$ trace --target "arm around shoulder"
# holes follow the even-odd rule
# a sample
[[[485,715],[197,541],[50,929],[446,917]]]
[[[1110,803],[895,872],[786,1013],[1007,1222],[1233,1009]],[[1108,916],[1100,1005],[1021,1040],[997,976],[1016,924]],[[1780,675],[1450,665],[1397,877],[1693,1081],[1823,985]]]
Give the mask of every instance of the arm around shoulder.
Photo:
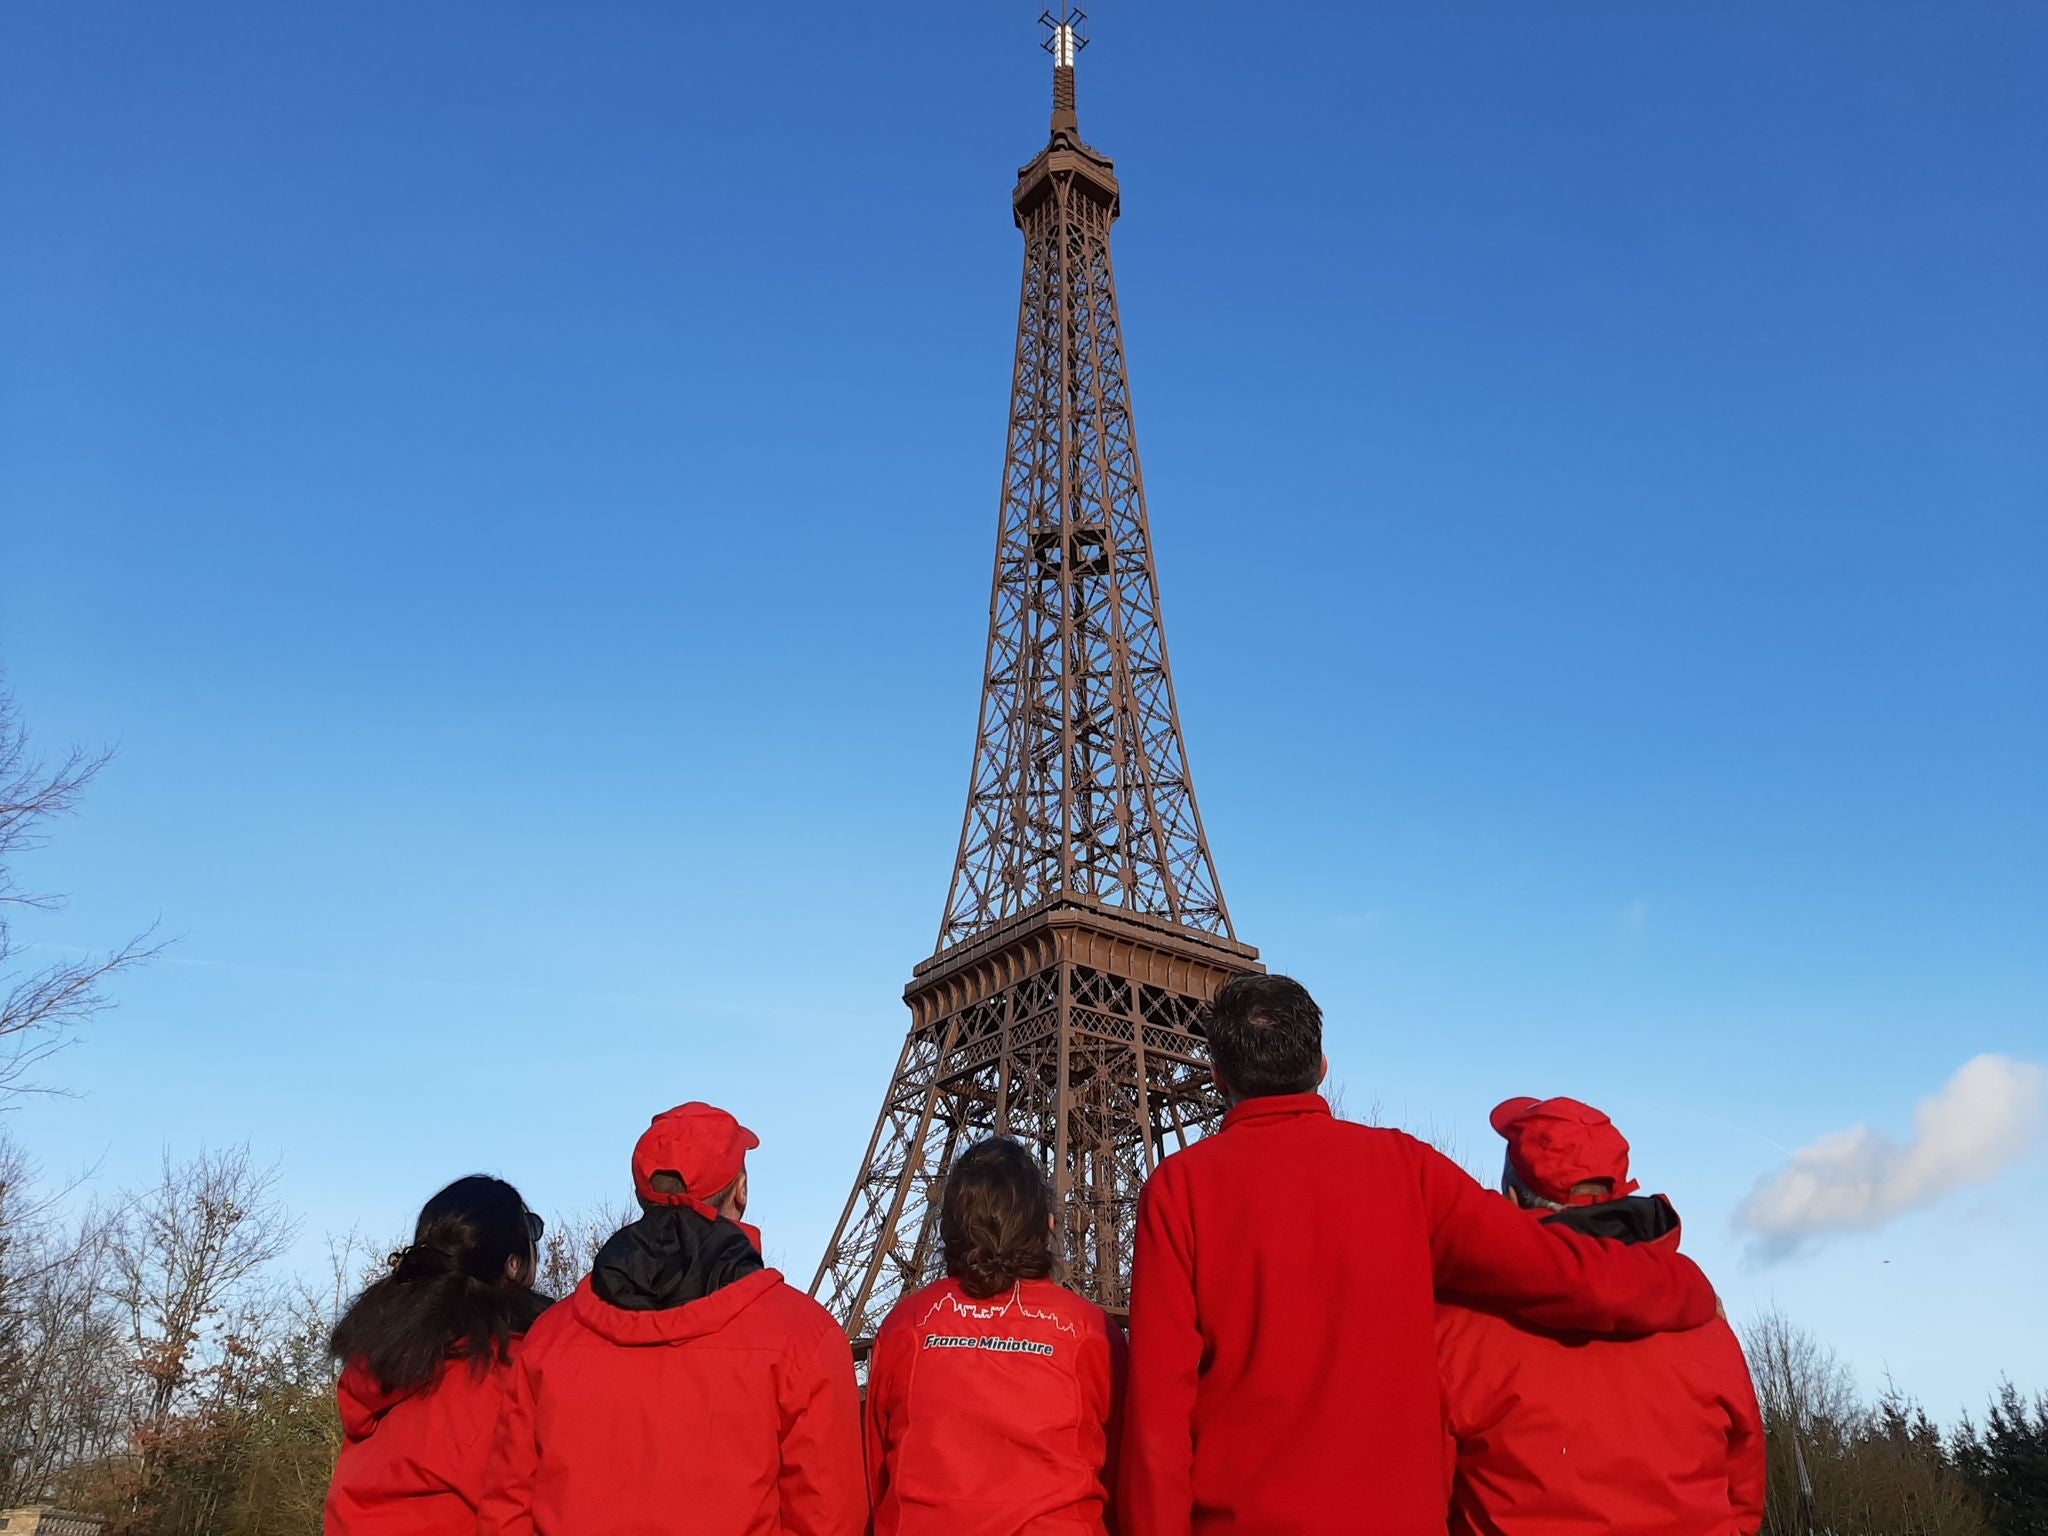
[[[1715,1317],[1718,1304],[1712,1287],[1692,1260],[1672,1250],[1612,1242],[1541,1221],[1481,1187],[1470,1175],[1432,1148],[1415,1143],[1437,1289],[1488,1301],[1527,1323],[1552,1329],[1601,1334],[1645,1334],[1697,1328]]]

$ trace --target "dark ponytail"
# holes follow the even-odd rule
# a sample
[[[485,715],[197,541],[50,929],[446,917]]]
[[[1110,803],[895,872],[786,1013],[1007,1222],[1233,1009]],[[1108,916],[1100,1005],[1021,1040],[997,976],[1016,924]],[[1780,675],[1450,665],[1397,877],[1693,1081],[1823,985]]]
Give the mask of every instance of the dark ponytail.
[[[1054,1269],[1050,1192],[1039,1166],[1017,1141],[998,1136],[975,1144],[953,1163],[943,1195],[940,1226],[947,1275],[957,1279],[970,1297],[985,1298],[1009,1289],[1021,1280],[1049,1277]]]
[[[479,1174],[458,1180],[431,1198],[419,1215],[412,1244],[393,1255],[389,1272],[367,1286],[339,1321],[329,1342],[332,1354],[347,1363],[360,1362],[386,1392],[403,1392],[427,1385],[451,1356],[468,1360],[478,1371],[508,1357],[510,1339],[525,1332],[550,1301],[533,1290],[534,1239],[525,1204],[513,1185]]]

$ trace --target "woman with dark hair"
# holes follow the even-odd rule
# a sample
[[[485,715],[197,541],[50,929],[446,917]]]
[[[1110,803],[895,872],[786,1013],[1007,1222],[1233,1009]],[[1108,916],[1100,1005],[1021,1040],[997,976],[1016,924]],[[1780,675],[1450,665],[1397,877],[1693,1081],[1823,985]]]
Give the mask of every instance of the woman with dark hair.
[[[866,1407],[866,1443],[875,1536],[1103,1536],[1109,1527],[1125,1353],[1123,1333],[1102,1309],[1054,1280],[1052,1199],[1040,1166],[1017,1141],[992,1137],[955,1160],[943,1193],[940,1228],[947,1277],[899,1301],[879,1331],[871,1355]]]
[[[345,1440],[325,1503],[325,1536],[473,1536],[484,1472],[508,1368],[521,1337],[550,1301],[533,1290],[542,1222],[525,1205],[516,1188],[501,1180],[480,1175],[459,1179],[431,1198],[419,1215],[412,1244],[392,1256],[389,1269],[355,1299],[334,1330],[329,1348],[345,1366],[337,1389]]]

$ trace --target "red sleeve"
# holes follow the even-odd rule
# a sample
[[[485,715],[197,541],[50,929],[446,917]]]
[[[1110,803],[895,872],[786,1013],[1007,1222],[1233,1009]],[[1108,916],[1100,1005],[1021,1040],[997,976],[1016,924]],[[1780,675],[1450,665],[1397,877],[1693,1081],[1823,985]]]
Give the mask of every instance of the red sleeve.
[[[524,1353],[512,1363],[486,1468],[478,1514],[478,1536],[534,1536],[532,1493],[538,1457],[533,1415],[533,1385]]]
[[[1764,1430],[1750,1374],[1734,1334],[1721,1324],[1728,1337],[1732,1368],[1725,1396],[1730,1419],[1728,1446],[1730,1498],[1738,1536],[1756,1536],[1763,1526],[1766,1510],[1767,1451]]]
[[[863,1536],[869,1516],[859,1396],[850,1344],[837,1326],[824,1326],[804,1357],[790,1361],[783,1382],[780,1495],[781,1529],[793,1536]]]
[[[1599,1334],[1645,1334],[1697,1328],[1717,1316],[1718,1303],[1712,1287],[1691,1260],[1671,1250],[1612,1242],[1534,1219],[1503,1198],[1484,1190],[1470,1175],[1432,1148],[1414,1142],[1429,1227],[1436,1288],[1494,1303],[1522,1321],[1545,1328]]]
[[[864,1413],[864,1442],[868,1497],[871,1510],[879,1510],[888,1484],[890,1470],[886,1462],[887,1426],[901,1405],[902,1375],[898,1364],[902,1351],[898,1344],[903,1332],[883,1326],[870,1353]]]
[[[1107,1360],[1107,1409],[1105,1417],[1105,1462],[1103,1472],[1103,1485],[1108,1495],[1105,1514],[1109,1536],[1119,1536],[1121,1528],[1117,1517],[1124,1404],[1127,1386],[1129,1345],[1122,1328],[1112,1319],[1106,1324]]]
[[[1132,1320],[1118,1487],[1121,1536],[1188,1536],[1192,1521],[1193,1416],[1203,1344],[1197,1323],[1192,1270],[1192,1237],[1182,1212],[1175,1208],[1168,1170],[1163,1169],[1147,1182],[1140,1195],[1133,1265]]]

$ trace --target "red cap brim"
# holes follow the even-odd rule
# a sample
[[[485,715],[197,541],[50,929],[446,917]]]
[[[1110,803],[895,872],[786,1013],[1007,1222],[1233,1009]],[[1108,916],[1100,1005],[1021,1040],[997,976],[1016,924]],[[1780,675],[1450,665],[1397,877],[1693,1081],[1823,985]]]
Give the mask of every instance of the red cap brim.
[[[1499,1134],[1505,1136],[1509,1125],[1543,1101],[1533,1097],[1524,1096],[1505,1100],[1492,1111],[1489,1118],[1491,1127]]]

